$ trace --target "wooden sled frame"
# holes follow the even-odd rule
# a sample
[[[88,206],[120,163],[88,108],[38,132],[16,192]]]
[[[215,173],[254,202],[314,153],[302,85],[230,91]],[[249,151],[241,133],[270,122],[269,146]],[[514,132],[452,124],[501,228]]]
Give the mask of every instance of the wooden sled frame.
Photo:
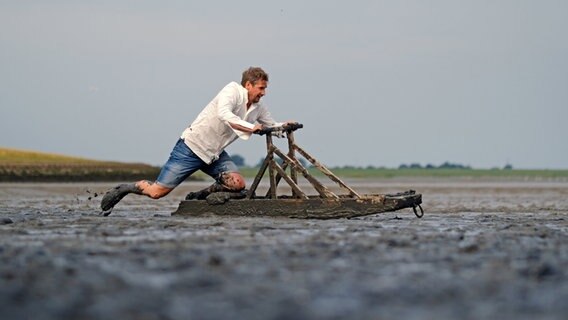
[[[383,195],[379,194],[367,195],[361,195],[347,185],[327,168],[302,148],[296,144],[294,137],[294,131],[303,128],[302,124],[295,123],[285,125],[281,127],[267,128],[255,133],[266,136],[266,142],[267,154],[250,188],[243,197],[236,198],[228,193],[211,194],[207,200],[183,200],[173,214],[196,216],[210,214],[221,215],[256,216],[283,216],[295,218],[316,218],[320,219],[347,218],[367,215],[406,208],[413,208],[415,215],[420,219],[423,215],[421,195],[412,190],[395,194]],[[332,192],[313,176],[297,159],[296,152],[302,156],[321,172],[341,187],[348,194],[338,195]],[[320,196],[309,196],[298,186],[298,175],[302,175],[313,187]],[[270,186],[264,197],[256,196],[256,190],[268,169]],[[273,144],[273,134],[286,136],[288,143],[288,153],[284,152]],[[277,195],[278,185],[282,179],[287,182],[292,191],[292,195]],[[276,161],[275,155],[282,159],[282,166]],[[415,208],[420,208],[420,215]],[[289,168],[290,174],[286,172]]]
[[[321,198],[337,200],[340,198],[328,189],[315,178],[309,172],[298,160],[295,155],[297,151],[315,167],[345,190],[352,196],[361,199],[360,195],[348,186],[328,169],[295,143],[294,135],[294,131],[303,127],[301,124],[290,124],[283,129],[288,141],[288,153],[284,154],[281,150],[274,145],[272,135],[275,129],[269,128],[258,133],[266,135],[267,154],[253,183],[247,194],[246,199],[252,199],[259,184],[267,169],[269,170],[270,184],[266,197],[272,199],[277,199],[277,187],[282,178],[288,183],[292,190],[292,196],[296,198],[307,200],[308,196],[302,191],[298,185],[297,173],[301,173],[319,194]],[[274,157],[275,153],[284,161],[281,167]],[[287,175],[286,170],[289,166],[290,170],[290,176]]]

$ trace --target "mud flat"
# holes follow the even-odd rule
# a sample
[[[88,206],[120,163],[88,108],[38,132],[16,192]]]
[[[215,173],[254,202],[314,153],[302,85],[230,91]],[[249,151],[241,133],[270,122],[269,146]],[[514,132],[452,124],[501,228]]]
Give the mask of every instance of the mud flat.
[[[170,217],[186,192],[200,188],[205,183],[195,182],[185,184],[166,198],[157,201],[133,196],[126,197],[109,217],[97,216],[100,194],[113,184],[0,184],[0,308],[3,319],[177,319],[434,319],[567,319],[568,308],[568,182],[518,182],[406,179],[377,181],[365,180],[348,181],[355,189],[364,193],[390,193],[413,189],[423,194],[425,218],[417,219],[411,209],[346,220],[302,220],[279,218]]]

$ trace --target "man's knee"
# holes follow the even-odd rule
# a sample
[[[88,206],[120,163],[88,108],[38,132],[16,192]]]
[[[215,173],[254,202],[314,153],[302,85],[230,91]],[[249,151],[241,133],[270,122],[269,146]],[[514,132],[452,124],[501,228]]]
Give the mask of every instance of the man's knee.
[[[235,172],[231,172],[229,173],[225,173],[221,174],[220,181],[221,184],[228,189],[234,191],[239,191],[244,189],[246,185],[245,182],[244,177],[239,173]]]

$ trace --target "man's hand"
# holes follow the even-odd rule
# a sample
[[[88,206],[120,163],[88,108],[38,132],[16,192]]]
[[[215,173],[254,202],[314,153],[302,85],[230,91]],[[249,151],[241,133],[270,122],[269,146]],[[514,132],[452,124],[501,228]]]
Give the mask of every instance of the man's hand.
[[[253,128],[251,129],[252,131],[252,133],[254,133],[263,129],[263,125],[259,124],[255,124]]]

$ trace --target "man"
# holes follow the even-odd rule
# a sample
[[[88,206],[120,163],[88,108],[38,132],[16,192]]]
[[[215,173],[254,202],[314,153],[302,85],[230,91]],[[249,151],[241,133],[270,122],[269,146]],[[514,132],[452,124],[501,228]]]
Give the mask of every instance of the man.
[[[265,126],[277,126],[282,124],[274,121],[266,107],[260,103],[260,99],[265,95],[268,84],[268,74],[258,67],[251,67],[243,72],[241,83],[232,82],[225,86],[217,95],[203,110],[189,127],[184,130],[155,182],[144,180],[129,184],[122,184],[112,189],[106,193],[101,202],[101,209],[109,215],[111,209],[125,196],[130,193],[144,195],[154,199],[158,199],[165,196],[197,170],[201,170],[216,180],[211,186],[200,191],[189,193],[185,199],[204,199],[212,192],[224,191],[237,192],[245,189],[245,182],[231,158],[224,150],[227,146],[239,137],[246,140],[256,131],[261,129]]]

